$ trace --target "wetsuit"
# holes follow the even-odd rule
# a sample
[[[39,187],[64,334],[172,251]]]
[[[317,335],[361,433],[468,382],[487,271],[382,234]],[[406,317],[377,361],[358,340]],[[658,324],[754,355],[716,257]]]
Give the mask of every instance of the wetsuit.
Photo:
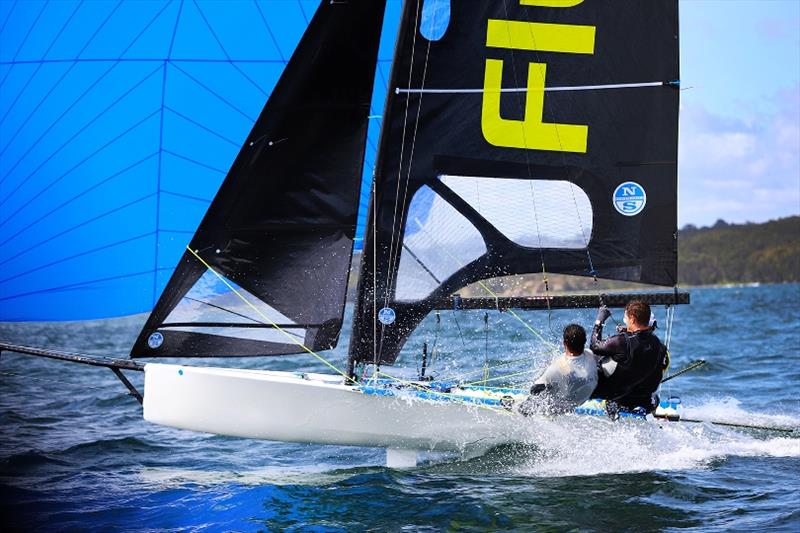
[[[622,333],[602,340],[602,324],[594,324],[590,346],[595,355],[608,364],[601,365],[602,372],[598,372],[598,385],[591,397],[615,401],[618,405],[627,409],[642,407],[649,413],[654,408],[653,395],[658,388],[668,363],[668,357],[666,348],[649,328],[635,333]],[[609,375],[604,371],[609,369],[613,372]]]

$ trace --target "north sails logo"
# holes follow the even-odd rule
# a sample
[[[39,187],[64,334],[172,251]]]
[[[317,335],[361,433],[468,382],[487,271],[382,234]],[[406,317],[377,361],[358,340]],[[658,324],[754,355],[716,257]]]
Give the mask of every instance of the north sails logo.
[[[150,349],[158,349],[163,343],[164,339],[163,335],[159,332],[153,332],[149,337],[147,342]]]
[[[395,311],[391,308],[387,307],[383,307],[378,313],[378,319],[382,324],[386,325],[390,325],[395,321],[396,317]]]
[[[613,194],[613,204],[615,209],[621,214],[627,216],[633,216],[639,214],[644,208],[646,204],[646,193],[643,187],[637,183],[632,181],[628,181],[619,185],[615,190]]]

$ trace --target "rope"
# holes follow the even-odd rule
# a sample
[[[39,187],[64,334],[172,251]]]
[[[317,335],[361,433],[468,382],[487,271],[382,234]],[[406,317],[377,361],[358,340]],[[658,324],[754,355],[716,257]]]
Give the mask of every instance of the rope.
[[[464,384],[465,386],[478,385],[483,383],[505,379],[521,375],[529,374],[535,372],[532,368],[531,370],[527,370],[510,374],[499,376],[489,379],[484,379],[477,381]]]
[[[193,250],[187,245],[187,250],[221,281],[240,299],[271,325],[275,329],[280,332],[290,340],[292,344],[295,344],[343,377],[347,380],[355,383],[356,381],[324,358],[306,346],[294,336],[289,333],[279,326],[254,305],[246,298],[223,276],[215,270]]]
[[[455,398],[449,393],[434,391],[410,381],[404,380],[400,378],[386,374],[382,372],[377,372],[376,374],[398,382],[411,388],[437,396],[441,396],[447,398]],[[462,403],[466,403],[481,408],[511,416],[512,413],[504,409],[498,409],[488,405],[466,401],[462,400]]]
[[[416,140],[418,129],[422,103],[422,95],[420,95],[416,113],[410,153],[403,193],[403,199],[401,204],[401,208],[406,205],[406,201],[408,196],[408,186],[410,182],[413,160],[416,144]],[[428,41],[422,75],[422,86],[424,89],[428,66],[431,41]],[[390,256],[390,265],[396,264],[394,263],[400,253],[399,245],[395,250],[394,256]],[[397,272],[390,269],[390,283],[394,283],[394,276]],[[402,228],[402,223],[397,232],[399,240],[403,238],[400,235]],[[434,13],[434,22],[435,20],[435,11]]]
[[[410,93],[406,93],[406,98],[401,140],[400,155],[397,176],[397,184],[395,195],[389,252],[385,284],[384,297],[384,307],[388,305],[389,295],[389,288],[391,277],[391,266],[394,255],[394,249],[396,234],[400,234],[394,230],[397,222],[398,204],[400,196],[400,184],[402,180],[402,169],[406,138],[406,132],[410,102]],[[411,88],[414,60],[416,45],[416,40],[419,15],[419,0],[417,0],[416,7],[416,15],[413,34],[408,79],[408,88]],[[377,298],[376,294],[373,298]]]
[[[549,290],[549,283],[544,258],[541,234],[538,218],[538,212],[535,199],[535,189],[531,178],[529,182],[535,223],[540,254],[542,273],[542,277],[544,285],[548,312],[548,326],[552,334],[552,310],[550,305]],[[528,170],[529,178],[531,177],[530,164],[526,157],[526,161],[528,164]],[[527,147],[527,140],[525,140],[525,144]],[[525,135],[523,129],[523,138]]]
[[[523,358],[519,359],[494,365],[489,367],[490,370],[492,370],[506,366],[509,366],[523,362],[527,363],[529,358]],[[456,381],[459,381],[475,374],[482,372],[482,369],[478,370],[472,371],[466,373],[455,376],[449,379]]]
[[[512,309],[506,310],[527,329],[548,347],[557,353],[559,350],[558,346],[545,338],[524,320]],[[419,228],[435,243],[439,244],[439,248],[461,267],[464,266],[459,259],[449,252],[446,247],[438,243],[423,226],[419,220],[415,218],[415,221]],[[477,282],[489,295],[499,301],[499,296],[493,291],[481,280],[477,281]]]
[[[463,348],[466,348],[466,344],[459,324],[455,310],[452,310],[454,321],[457,327]]]
[[[661,383],[664,383],[672,379],[688,372],[706,364],[706,361],[702,359],[694,362],[680,370],[670,375],[663,379],[662,379]]]
[[[441,318],[438,309],[435,313],[436,321],[436,326],[434,338],[429,358],[429,367],[432,367],[434,360],[434,355],[436,351],[441,325]]]
[[[488,381],[489,372],[488,347],[488,336],[489,332],[488,323],[488,312],[485,312],[483,317],[484,321],[485,343],[484,373],[483,371],[484,382]]]

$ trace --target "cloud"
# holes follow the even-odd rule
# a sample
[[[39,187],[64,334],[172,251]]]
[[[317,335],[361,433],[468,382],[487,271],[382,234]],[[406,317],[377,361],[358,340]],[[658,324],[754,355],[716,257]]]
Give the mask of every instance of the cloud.
[[[679,174],[679,224],[708,225],[721,218],[731,222],[763,221],[779,217],[800,214],[800,85],[777,92],[770,103],[775,112],[757,115],[746,109],[740,110],[749,118],[738,119],[716,115],[699,104],[684,105],[681,110],[681,124]]]

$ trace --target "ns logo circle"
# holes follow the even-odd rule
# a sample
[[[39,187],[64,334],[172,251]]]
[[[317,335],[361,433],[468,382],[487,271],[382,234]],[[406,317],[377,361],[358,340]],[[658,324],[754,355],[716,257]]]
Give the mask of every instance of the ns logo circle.
[[[393,309],[388,307],[383,307],[378,313],[378,321],[385,325],[389,325],[393,323],[396,318],[396,314]]]
[[[646,193],[643,187],[637,183],[632,181],[626,181],[621,184],[614,190],[613,197],[613,205],[617,212],[625,216],[633,216],[639,214],[645,207],[647,198]]]

